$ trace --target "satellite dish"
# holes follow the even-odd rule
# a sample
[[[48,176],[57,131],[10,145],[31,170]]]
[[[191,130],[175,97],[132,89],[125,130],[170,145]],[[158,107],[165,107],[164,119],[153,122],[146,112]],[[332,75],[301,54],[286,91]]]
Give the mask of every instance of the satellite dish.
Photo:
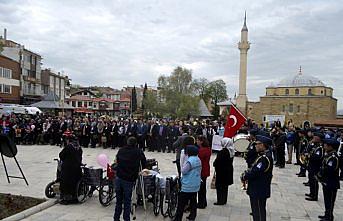
[[[16,156],[18,151],[16,145],[8,136],[1,134],[0,137],[0,151],[3,155],[7,157],[12,158]]]

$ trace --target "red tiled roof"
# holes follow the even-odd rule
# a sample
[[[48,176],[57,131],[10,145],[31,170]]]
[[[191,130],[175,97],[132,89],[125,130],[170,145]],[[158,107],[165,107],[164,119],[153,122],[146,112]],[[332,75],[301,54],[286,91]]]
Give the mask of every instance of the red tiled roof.
[[[113,103],[118,101],[119,100],[115,100],[110,98],[94,98],[93,100],[96,102],[104,101],[107,102],[112,102]]]
[[[73,95],[75,96],[71,96],[69,99],[69,100],[84,101],[93,101],[93,99],[87,96],[79,95]]]
[[[79,113],[92,113],[95,111],[85,108],[77,108],[73,110],[76,112]]]

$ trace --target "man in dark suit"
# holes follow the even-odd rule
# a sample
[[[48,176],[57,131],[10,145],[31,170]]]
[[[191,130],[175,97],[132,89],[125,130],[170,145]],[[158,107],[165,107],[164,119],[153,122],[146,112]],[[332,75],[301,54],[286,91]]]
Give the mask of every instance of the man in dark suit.
[[[146,124],[141,120],[140,119],[136,127],[136,132],[138,144],[138,147],[144,151],[145,151],[145,142],[148,128]]]
[[[185,124],[181,129],[181,136],[179,136],[177,140],[173,143],[173,149],[176,150],[176,160],[175,162],[177,166],[177,169],[179,177],[181,177],[181,167],[180,162],[181,152],[184,147],[184,140],[190,138],[188,137],[192,137],[187,133],[189,133],[189,129]]]
[[[177,139],[180,134],[179,129],[177,126],[175,126],[174,122],[170,122],[170,123],[168,127],[168,141],[167,139],[168,147],[168,152],[169,154],[172,150],[173,152],[174,154],[175,152],[175,147],[174,149],[173,144]]]
[[[89,122],[87,118],[85,118],[83,123],[81,125],[81,129],[80,127],[81,132],[81,136],[80,143],[81,146],[87,148],[89,144],[90,140],[90,127]]]
[[[164,153],[166,149],[168,136],[169,132],[168,131],[169,128],[168,128],[166,123],[162,121],[160,125],[159,124],[158,133],[158,147],[157,151],[160,152],[161,152],[161,149],[163,153]]]

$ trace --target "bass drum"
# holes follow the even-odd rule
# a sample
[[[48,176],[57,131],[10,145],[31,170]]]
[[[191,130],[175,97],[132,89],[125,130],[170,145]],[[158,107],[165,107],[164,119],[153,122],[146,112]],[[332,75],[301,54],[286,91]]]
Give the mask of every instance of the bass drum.
[[[245,134],[238,134],[233,138],[234,142],[234,147],[237,152],[243,153],[247,152],[247,149],[250,143],[248,140],[249,135]]]

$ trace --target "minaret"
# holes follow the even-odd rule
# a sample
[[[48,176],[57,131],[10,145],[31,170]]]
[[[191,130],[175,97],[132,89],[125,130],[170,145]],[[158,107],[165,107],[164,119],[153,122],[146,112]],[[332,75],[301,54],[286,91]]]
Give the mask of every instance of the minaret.
[[[247,100],[248,102],[246,86],[247,84],[247,53],[250,47],[250,43],[248,41],[248,29],[246,25],[246,13],[245,11],[244,23],[241,32],[241,40],[238,44],[238,48],[240,51],[240,65],[239,86],[239,93],[236,102],[237,106],[243,114],[247,114]]]

